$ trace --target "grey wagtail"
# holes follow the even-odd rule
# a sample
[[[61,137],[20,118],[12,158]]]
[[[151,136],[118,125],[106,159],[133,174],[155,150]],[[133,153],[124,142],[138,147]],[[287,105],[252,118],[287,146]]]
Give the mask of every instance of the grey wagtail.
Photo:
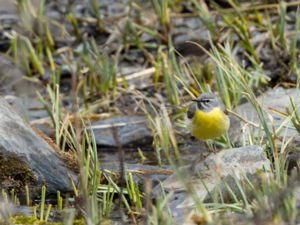
[[[228,131],[230,124],[229,117],[225,113],[225,107],[221,101],[218,96],[217,96],[212,93],[203,93],[198,98],[194,99],[187,112],[188,128],[193,136],[198,139],[203,140],[213,139],[218,137],[224,134]]]

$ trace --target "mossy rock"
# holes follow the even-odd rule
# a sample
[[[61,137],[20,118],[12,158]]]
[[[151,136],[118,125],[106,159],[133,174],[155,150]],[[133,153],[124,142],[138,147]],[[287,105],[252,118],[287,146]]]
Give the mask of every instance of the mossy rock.
[[[36,179],[34,175],[30,169],[16,156],[4,156],[4,155],[0,153],[0,181],[1,179],[0,188],[2,189],[9,190],[13,189],[18,192],[20,192],[24,191],[24,186],[27,185],[32,186],[36,184]]]

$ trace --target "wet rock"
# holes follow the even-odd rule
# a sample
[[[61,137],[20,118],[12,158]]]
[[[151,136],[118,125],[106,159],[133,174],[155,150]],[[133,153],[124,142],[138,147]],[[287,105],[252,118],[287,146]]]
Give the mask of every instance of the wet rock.
[[[119,116],[99,121],[92,124],[92,129],[95,136],[96,141],[97,145],[115,147],[119,146],[115,139],[113,131],[115,130],[120,146],[135,146],[139,145],[142,146],[147,144],[152,143],[152,137],[150,129],[147,126],[147,122],[144,116]]]
[[[177,175],[173,175],[166,179],[162,184],[162,186],[166,192],[174,194],[169,204],[173,215],[176,218],[177,224],[185,224],[184,222],[188,215],[192,215],[195,210],[195,198],[191,197],[196,195],[198,199],[203,201],[204,199],[209,197],[209,194],[217,187],[223,184],[224,181],[230,177],[234,176],[239,179],[242,179],[243,175],[254,175],[257,171],[265,169],[270,170],[270,161],[266,158],[263,150],[257,146],[246,146],[248,147],[235,148],[221,151],[216,154],[210,155],[204,160],[191,166],[189,166],[181,170]],[[154,193],[159,197],[160,189],[156,187]]]
[[[277,129],[283,124],[286,119],[286,110],[289,109],[292,113],[290,98],[294,100],[296,106],[300,106],[300,89],[290,89],[276,88],[265,93],[261,96],[257,98],[262,107],[267,113],[267,120],[271,131],[273,125]],[[262,130],[244,122],[239,120],[238,124],[237,122],[231,124],[230,135],[233,141],[242,143],[247,140],[247,136],[249,132],[256,137],[260,138],[264,133]],[[238,114],[248,121],[252,123],[259,124],[260,120],[255,110],[250,103],[246,103],[237,107],[235,110]],[[287,138],[294,137],[292,144],[295,147],[300,146],[300,136],[297,131],[293,126],[292,122],[286,121],[285,125],[278,134],[278,137],[281,138],[285,137],[287,141]]]
[[[63,192],[72,191],[72,189],[67,176],[68,172],[63,163],[63,162],[46,141],[37,135],[31,128],[13,109],[3,98],[0,98],[0,154],[1,188],[8,188],[23,189],[26,183],[35,188],[40,188],[42,184],[47,184],[47,192],[55,192],[59,190]]]

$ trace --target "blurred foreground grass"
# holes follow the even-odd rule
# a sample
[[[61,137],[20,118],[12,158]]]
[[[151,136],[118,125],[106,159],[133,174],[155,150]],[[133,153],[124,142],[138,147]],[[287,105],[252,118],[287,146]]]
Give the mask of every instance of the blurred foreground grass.
[[[289,139],[278,140],[276,130],[272,130],[268,125],[270,119],[256,99],[257,95],[274,86],[293,87],[300,88],[298,39],[300,15],[298,8],[299,1],[272,3],[256,1],[250,6],[247,2],[227,1],[224,7],[221,1],[209,1],[209,5],[204,1],[169,1],[153,0],[144,4],[138,1],[131,0],[126,4],[127,12],[115,21],[110,21],[100,11],[101,2],[94,0],[86,2],[86,7],[90,9],[90,13],[84,17],[80,17],[75,13],[76,3],[70,5],[60,21],[49,19],[46,15],[48,2],[41,0],[38,8],[34,9],[29,0],[17,0],[20,21],[17,29],[13,29],[5,33],[11,44],[7,53],[17,65],[23,69],[30,80],[44,83],[47,93],[38,95],[47,109],[53,125],[55,143],[64,151],[72,152],[79,168],[80,186],[74,188],[74,197],[81,200],[76,212],[58,193],[57,206],[45,205],[45,193],[43,188],[41,205],[33,207],[34,212],[33,221],[46,222],[51,211],[64,211],[63,217],[64,224],[72,224],[76,215],[83,219],[81,223],[92,224],[100,224],[110,218],[112,211],[121,208],[121,220],[126,217],[131,224],[174,224],[168,204],[169,195],[162,196],[155,202],[151,201],[151,184],[141,187],[133,181],[133,171],[124,169],[123,152],[122,146],[118,146],[121,170],[119,174],[100,170],[97,148],[93,134],[89,128],[89,123],[93,115],[104,113],[114,114],[115,102],[124,95],[132,95],[140,112],[146,115],[154,138],[153,147],[156,153],[158,166],[163,164],[162,158],[166,159],[177,173],[181,164],[180,149],[176,136],[184,126],[183,119],[188,101],[201,93],[208,91],[218,92],[227,108],[231,110],[244,101],[249,101],[259,116],[258,123],[265,135],[265,139],[254,138],[249,129],[242,143],[261,145],[272,163],[272,171],[261,172],[262,182],[257,188],[246,176],[246,184],[236,179],[239,194],[229,190],[233,201],[227,202],[220,196],[216,196],[212,202],[205,203],[195,198],[200,213],[193,217],[196,224],[285,224],[295,224],[299,219],[299,211],[294,192],[299,184],[298,174],[287,175],[287,156],[293,149],[289,148]],[[201,31],[207,34],[207,39],[190,38],[187,45],[201,53],[201,57],[182,54],[174,42],[177,29],[175,22],[189,17],[196,18],[201,24]],[[291,121],[299,133],[300,121],[299,108],[291,98],[292,111],[288,111],[286,120]],[[127,62],[142,64],[141,73],[122,74],[122,65]],[[69,75],[70,89],[69,93],[61,93],[61,83],[66,71]],[[140,78],[150,77],[145,88],[133,85],[130,81]],[[9,199],[18,205],[16,194],[3,191],[2,195],[6,202]],[[226,148],[233,145],[227,137],[216,140],[219,146]],[[235,221],[227,215],[232,212],[244,216],[242,221]],[[65,99],[73,107],[67,107],[62,103]],[[58,36],[52,33],[53,29],[60,32]],[[104,44],[98,39],[104,35]],[[119,197],[120,205],[115,201]],[[32,205],[28,199],[27,204]],[[91,33],[86,31],[92,29]]]

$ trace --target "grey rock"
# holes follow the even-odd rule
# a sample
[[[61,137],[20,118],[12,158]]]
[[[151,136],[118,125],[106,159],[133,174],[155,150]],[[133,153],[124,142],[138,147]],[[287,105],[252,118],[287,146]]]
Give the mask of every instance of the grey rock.
[[[290,89],[276,88],[265,93],[257,98],[258,101],[266,113],[268,123],[271,131],[273,124],[276,129],[280,127],[284,122],[286,123],[279,133],[277,137],[286,137],[287,139],[294,136],[293,146],[300,146],[300,136],[297,131],[294,127],[291,121],[285,121],[286,117],[277,112],[287,113],[286,112],[287,107],[292,111],[291,107],[290,98],[292,98],[297,106],[300,106],[300,89]],[[249,132],[256,137],[261,138],[264,133],[261,129],[253,127],[249,124],[245,125],[245,122],[241,121],[236,122],[236,117],[235,122],[231,124],[230,135],[235,142],[245,143],[247,136]],[[236,107],[235,112],[237,113],[248,121],[253,122],[251,123],[259,124],[260,122],[259,118],[255,110],[250,103],[246,103]]]
[[[43,105],[38,99],[36,93],[38,90],[42,94],[44,89],[41,85],[28,80],[22,70],[17,67],[9,58],[4,55],[0,54],[0,93],[8,96],[4,97],[22,117],[22,118],[30,121],[42,118],[48,117],[48,114]]]
[[[37,98],[25,97],[24,98],[11,95],[7,95],[3,97],[5,98],[5,100],[14,108],[21,117],[27,121],[31,121],[39,119],[48,117],[49,116],[44,106]]]
[[[30,121],[34,120],[48,117],[49,115],[47,111],[41,101],[40,101],[36,98],[26,98],[22,99],[24,104],[27,109],[28,113],[28,117]]]
[[[177,224],[190,224],[184,221],[188,220],[187,218],[195,212],[195,196],[202,201],[207,198],[212,191],[217,187],[223,184],[223,182],[226,178],[234,176],[241,180],[244,175],[254,175],[259,170],[264,170],[268,171],[270,168],[270,161],[266,158],[263,149],[257,146],[248,146],[246,147],[236,148],[225,150],[209,156],[205,160],[188,167],[181,169],[178,173],[171,176],[162,183],[163,190],[169,193],[173,193],[173,197],[170,201],[169,205],[175,218],[176,218]],[[160,189],[156,187],[155,192],[156,196],[160,195]]]
[[[42,123],[31,123],[31,126],[37,129],[43,133],[47,136],[52,138],[54,137],[54,133],[53,128],[49,123],[47,120],[46,122]]]
[[[174,18],[174,22],[175,26],[171,33],[174,38],[174,45],[179,52],[184,55],[187,56],[202,56],[206,54],[199,48],[195,48],[195,44],[187,43],[187,41],[192,41],[198,43],[204,47],[205,48],[209,48],[210,44],[210,33],[200,20],[196,17],[187,17],[183,18],[179,17],[181,18]]]
[[[0,92],[11,95],[26,97],[35,95],[37,90],[38,85],[28,80],[27,80],[25,75],[9,58],[4,55],[0,54]]]
[[[21,117],[27,121],[28,119],[28,113],[27,109],[24,104],[24,103],[21,98],[11,95],[10,95],[3,96],[7,102]]]
[[[145,117],[141,116],[119,116],[99,121],[92,124],[92,128],[95,138],[97,145],[114,147],[118,147],[113,133],[115,128],[116,135],[118,138],[121,146],[126,146],[143,145],[152,142],[152,137],[150,129],[147,127],[147,123]]]
[[[47,192],[56,192],[57,190],[66,191],[72,191],[72,188],[69,182],[67,174],[72,172],[67,170],[59,156],[50,146],[47,142],[36,134],[31,128],[13,109],[3,98],[0,98],[0,155],[3,160],[1,166],[6,165],[7,159],[12,158],[17,159],[20,164],[33,175],[35,184],[38,188],[43,184],[47,184]]]
[[[35,98],[23,98],[10,95],[3,96],[7,102],[26,122],[30,122],[31,125],[41,131],[49,137],[53,136],[53,130],[51,127],[51,123],[50,125],[48,121],[51,119],[45,119],[48,117],[48,113],[42,103],[37,101]],[[43,118],[46,118],[43,120],[39,120]]]

